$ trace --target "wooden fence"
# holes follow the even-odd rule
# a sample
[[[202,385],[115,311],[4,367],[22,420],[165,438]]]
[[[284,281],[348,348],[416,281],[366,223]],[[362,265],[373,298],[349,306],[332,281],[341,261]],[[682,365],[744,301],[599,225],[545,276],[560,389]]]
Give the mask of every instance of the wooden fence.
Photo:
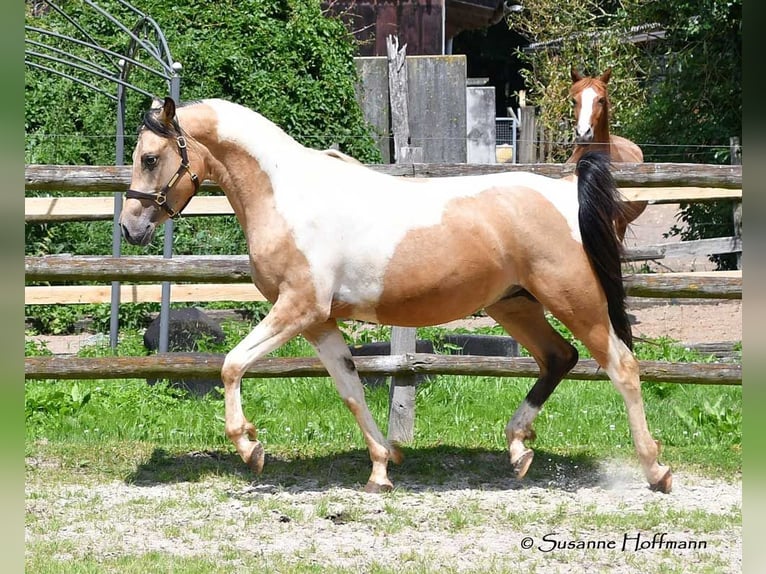
[[[151,283],[173,281],[173,301],[243,301],[264,300],[251,283],[247,256],[180,256],[169,259],[155,256],[124,257],[55,255],[25,258],[25,282],[130,282],[121,286],[121,302],[160,301],[160,286]],[[65,193],[60,197],[26,197],[25,220],[30,223],[77,220],[104,220],[113,218],[114,194],[129,188],[130,167],[29,165],[25,172],[25,191]],[[741,201],[741,165],[645,164],[615,164],[613,173],[626,199],[670,203],[727,199]],[[25,358],[25,379],[217,378],[224,360],[222,354],[168,353],[137,357],[101,357],[89,358],[50,356]],[[392,356],[354,357],[361,375],[394,376],[398,384],[413,385],[417,374],[483,375],[510,377],[537,377],[539,370],[532,359],[517,357],[444,356],[406,352],[407,347],[392,341]],[[637,274],[626,279],[627,294],[638,297],[676,297],[736,299],[742,298],[742,271],[737,272]],[[404,177],[434,177],[515,171],[531,171],[555,178],[571,174],[575,166],[564,164],[388,164],[369,166],[378,171]],[[740,364],[681,364],[641,361],[642,380],[683,383],[741,385]],[[57,304],[110,301],[110,286],[26,285],[24,303]],[[327,376],[326,370],[316,358],[264,358],[248,369],[247,377],[286,377]],[[194,198],[185,211],[184,216],[225,215],[233,213],[225,196],[205,195]],[[606,375],[593,360],[581,360],[568,375],[569,379],[606,380]],[[741,250],[741,238],[731,237],[697,247],[707,254]],[[414,417],[414,404],[396,406],[412,412],[396,415],[405,427],[398,429],[399,436],[409,435]],[[202,191],[221,192],[213,182],[203,182]],[[662,256],[658,251],[647,255]]]

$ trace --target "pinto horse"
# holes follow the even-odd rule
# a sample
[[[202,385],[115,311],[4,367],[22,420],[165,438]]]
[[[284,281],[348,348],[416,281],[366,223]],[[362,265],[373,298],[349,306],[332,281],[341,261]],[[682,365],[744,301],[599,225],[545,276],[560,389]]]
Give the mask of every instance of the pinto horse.
[[[534,438],[532,423],[549,395],[578,360],[577,351],[546,321],[545,308],[562,321],[586,345],[623,396],[638,457],[651,488],[668,493],[672,483],[671,470],[657,461],[659,447],[648,431],[640,389],[639,365],[631,351],[631,335],[620,268],[620,246],[611,221],[617,193],[606,156],[587,154],[578,162],[578,178],[559,179],[518,172],[477,176],[413,179],[381,174],[341,154],[305,148],[269,120],[249,109],[220,99],[209,99],[180,106],[167,97],[159,108],[146,112],[133,155],[132,179],[121,216],[122,233],[129,243],[147,245],[158,225],[182,211],[204,179],[215,180],[227,196],[246,235],[254,284],[273,305],[266,317],[225,356],[221,373],[225,396],[225,432],[244,462],[260,474],[265,456],[254,425],[243,415],[240,381],[255,361],[300,334],[311,343],[361,429],[373,466],[365,491],[391,490],[387,462],[401,462],[401,452],[383,436],[366,405],[363,386],[337,322],[346,318],[411,327],[441,324],[483,309],[529,350],[539,365],[540,376],[505,428],[514,474],[523,478],[534,456],[523,441]]]
[[[604,152],[610,155],[613,162],[643,163],[643,154],[639,146],[626,138],[610,134],[609,125],[609,114],[610,104],[607,87],[611,74],[611,67],[597,77],[582,76],[573,66],[571,72],[572,83],[569,93],[574,107],[575,125],[575,149],[566,163],[576,163],[587,150]],[[628,225],[646,210],[647,201],[624,202],[622,211],[615,217],[615,225],[619,239],[623,239]]]

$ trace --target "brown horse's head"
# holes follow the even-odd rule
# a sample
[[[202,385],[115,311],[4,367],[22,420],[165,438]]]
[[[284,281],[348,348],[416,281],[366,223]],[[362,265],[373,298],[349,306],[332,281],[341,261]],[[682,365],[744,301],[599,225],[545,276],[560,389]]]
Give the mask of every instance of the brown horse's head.
[[[154,106],[146,113],[138,134],[138,140],[133,153],[133,165],[131,182],[120,219],[123,235],[130,244],[147,245],[151,240],[157,226],[171,217],[176,217],[198,190],[200,181],[197,175],[198,171],[193,164],[198,164],[196,168],[202,168],[201,159],[187,148],[187,139],[176,118],[176,105],[172,98],[165,98],[164,102]]]
[[[611,67],[598,77],[583,76],[573,67],[571,71],[572,85],[569,92],[574,108],[575,122],[575,140],[577,144],[590,143],[601,143],[609,140],[609,103],[607,85],[611,75]]]

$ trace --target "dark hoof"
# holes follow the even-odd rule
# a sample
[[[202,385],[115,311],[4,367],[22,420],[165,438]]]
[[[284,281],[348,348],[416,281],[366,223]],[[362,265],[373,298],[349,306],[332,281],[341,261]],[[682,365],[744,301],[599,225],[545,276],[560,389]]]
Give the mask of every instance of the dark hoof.
[[[513,462],[513,470],[516,478],[521,479],[525,476],[533,459],[534,454],[531,449],[527,449],[521,456],[517,461]]]
[[[672,473],[669,468],[661,480],[654,484],[650,484],[650,490],[660,492],[667,494],[671,492],[672,486]]]
[[[246,462],[252,471],[256,474],[261,474],[264,465],[265,453],[263,446],[260,442],[256,442],[251,451],[249,458]]]
[[[390,492],[393,490],[393,486],[390,484],[378,484],[371,481],[368,481],[364,488],[365,492],[374,494],[381,493]]]

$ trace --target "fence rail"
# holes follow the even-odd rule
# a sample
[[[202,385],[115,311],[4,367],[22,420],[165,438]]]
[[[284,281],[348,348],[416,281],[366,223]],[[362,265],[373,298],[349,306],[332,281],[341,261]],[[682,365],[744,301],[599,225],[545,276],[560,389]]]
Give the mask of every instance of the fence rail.
[[[164,281],[185,282],[243,283],[251,281],[249,261],[246,255],[218,256],[178,256],[170,259],[157,256],[127,256],[123,257],[54,255],[41,257],[25,257],[25,279],[29,282],[58,281],[95,281],[104,282],[115,281],[139,283]],[[627,295],[641,297],[658,297],[742,299],[742,275],[740,270],[729,272],[636,274],[625,278]],[[253,287],[252,292],[253,300],[264,299]]]
[[[223,364],[224,354],[168,353],[138,357],[95,357],[87,358],[52,356],[25,358],[25,378],[30,379],[89,379],[158,378],[171,376],[178,379],[218,378]],[[403,374],[424,375],[455,375],[535,378],[539,375],[539,369],[533,358],[517,357],[492,357],[461,355],[441,355],[418,353],[407,353],[396,355],[354,357],[354,362],[360,375],[390,376]],[[742,380],[741,365],[725,363],[670,363],[659,361],[643,361],[639,363],[642,381],[691,384],[740,385]],[[259,360],[246,372],[245,376],[263,378],[320,377],[328,376],[326,369],[317,358],[267,358]],[[565,378],[576,380],[609,380],[604,370],[591,358],[579,361]]]
[[[742,189],[742,166],[682,163],[613,163],[612,174],[620,188],[669,187],[694,187],[732,189]],[[128,190],[132,169],[128,166],[66,166],[31,164],[25,167],[25,191],[53,191],[102,193]],[[527,164],[467,164],[463,163],[425,164],[415,163],[411,164],[369,164],[370,168],[378,172],[396,176],[415,177],[437,177],[475,175],[516,171],[528,171],[552,177],[563,177],[574,173],[574,164],[537,163]],[[221,191],[215,182],[204,181],[201,187],[202,191]]]

